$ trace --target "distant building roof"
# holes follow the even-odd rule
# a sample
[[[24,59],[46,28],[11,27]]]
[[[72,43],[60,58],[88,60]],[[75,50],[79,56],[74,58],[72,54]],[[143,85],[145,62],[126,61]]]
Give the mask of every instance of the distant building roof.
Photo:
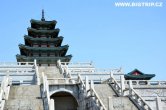
[[[139,70],[138,69],[134,69],[134,70],[128,73],[129,74],[125,74],[125,76],[124,76],[126,80],[149,80],[154,77],[155,77],[155,74],[145,74]]]

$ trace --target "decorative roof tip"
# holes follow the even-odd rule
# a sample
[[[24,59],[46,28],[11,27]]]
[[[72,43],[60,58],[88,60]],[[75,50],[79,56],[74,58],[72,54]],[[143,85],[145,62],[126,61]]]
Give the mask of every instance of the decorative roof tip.
[[[41,21],[45,21],[44,14],[44,9],[42,9],[42,16]]]

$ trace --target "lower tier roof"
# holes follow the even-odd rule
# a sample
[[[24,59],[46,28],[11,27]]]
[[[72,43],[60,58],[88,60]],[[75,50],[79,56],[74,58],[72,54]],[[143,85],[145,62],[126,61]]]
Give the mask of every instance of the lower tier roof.
[[[67,55],[63,57],[49,57],[51,56],[47,57],[29,57],[22,55],[16,55],[17,62],[33,62],[34,60],[35,59],[36,59],[38,63],[43,64],[54,64],[58,61],[56,60],[60,60],[59,59],[63,62],[69,62],[71,60],[72,56],[73,55]]]

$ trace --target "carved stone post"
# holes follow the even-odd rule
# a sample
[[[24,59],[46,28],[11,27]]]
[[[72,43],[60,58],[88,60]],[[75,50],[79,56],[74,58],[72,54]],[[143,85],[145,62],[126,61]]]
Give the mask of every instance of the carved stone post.
[[[132,82],[133,81],[129,80],[129,95],[132,96],[132,91],[133,87]]]
[[[80,82],[80,74],[78,72],[77,76],[78,76],[77,82],[78,81],[79,84]]]
[[[94,83],[92,79],[90,82],[90,88],[93,89],[94,89]]]
[[[161,103],[161,98],[157,96],[156,99],[156,110],[162,110],[161,105],[162,101]]]
[[[93,80],[90,80],[90,95],[92,99],[94,99],[93,95],[94,97],[94,92],[93,91],[94,89],[94,85]]]
[[[124,80],[124,75],[121,75],[120,78],[121,83],[120,81],[121,89],[121,96],[125,95],[124,94],[125,87]]]
[[[50,101],[49,88],[49,86],[48,81],[46,76],[45,75],[45,80],[46,86],[45,84],[46,88],[46,93],[47,97],[49,103]]]
[[[90,90],[89,89],[89,83],[88,76],[86,76],[85,79],[85,83],[86,91]]]
[[[50,102],[49,110],[55,110],[55,108],[54,99],[51,99]]]
[[[112,70],[110,73],[110,82],[112,82],[113,74]]]
[[[44,72],[42,72],[42,76],[43,84],[43,95],[46,90],[46,88],[45,90],[46,86],[45,83],[46,85],[45,81],[45,77]]]
[[[37,62],[35,58],[34,60],[34,66],[38,65],[37,64]]]
[[[60,67],[61,62],[59,59],[57,62],[58,67],[59,65]]]
[[[113,102],[112,97],[108,97],[108,110],[113,110]]]
[[[41,84],[39,72],[38,67],[37,65],[37,69],[38,79],[38,85],[40,85]]]
[[[37,85],[40,85],[40,79],[39,75],[38,66],[36,64],[35,68],[36,72],[36,81]]]

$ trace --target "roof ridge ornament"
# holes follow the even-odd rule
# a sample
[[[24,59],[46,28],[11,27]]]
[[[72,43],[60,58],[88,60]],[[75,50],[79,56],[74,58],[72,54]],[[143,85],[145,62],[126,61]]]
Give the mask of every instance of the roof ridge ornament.
[[[44,9],[42,9],[42,16],[41,21],[45,21],[44,14]]]

